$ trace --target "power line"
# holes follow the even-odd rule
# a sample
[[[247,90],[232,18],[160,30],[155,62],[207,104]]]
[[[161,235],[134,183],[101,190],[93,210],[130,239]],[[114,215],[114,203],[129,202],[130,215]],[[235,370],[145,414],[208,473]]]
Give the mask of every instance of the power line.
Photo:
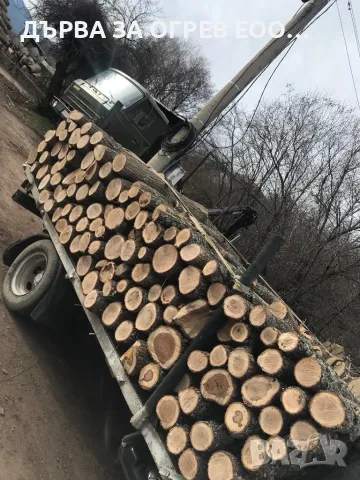
[[[236,106],[249,90],[265,71],[269,66],[269,64],[254,80],[241,97],[212,125],[209,131],[206,135],[207,136],[232,109]],[[331,9],[338,0],[334,0],[327,8],[310,22],[299,34],[299,36],[301,35],[317,21]],[[290,48],[283,58],[284,59],[289,51],[292,47],[297,39],[296,36],[290,44]],[[269,82],[277,69],[280,65],[282,61],[281,61],[276,68],[273,73],[269,80]],[[303,6],[293,15],[296,16],[299,11],[303,8]],[[216,104],[215,108],[218,106]],[[197,142],[196,144],[193,146],[196,146]],[[249,67],[250,68],[251,64]],[[267,87],[268,83],[266,86]]]
[[[268,64],[257,76],[251,83],[243,93],[224,114],[215,121],[211,126],[209,124],[209,129],[202,132],[197,139],[189,148],[185,153],[189,153],[212,132],[212,131],[221,121],[242,99],[254,84],[261,76],[267,69],[269,66]],[[324,11],[312,20],[299,34],[300,35],[302,34],[324,15],[329,11],[338,0],[334,0]],[[180,159],[176,159],[166,168],[169,169],[180,162]],[[213,112],[222,100],[221,98],[218,103],[214,107]],[[290,45],[291,48],[295,42],[296,36]],[[303,8],[303,6],[298,9],[294,16]],[[255,60],[248,66],[248,70],[252,66]],[[270,46],[270,44],[262,53],[264,54]]]
[[[343,23],[339,6],[338,1],[339,0],[336,0],[336,4],[340,23],[344,41],[349,66],[352,79],[355,93],[357,101],[358,106],[360,109],[360,101],[357,89],[353,70],[352,66],[351,59],[347,42]]]
[[[348,10],[349,10],[353,26],[356,42],[359,56],[360,58],[360,39],[358,30],[355,16],[353,7],[352,2],[351,0],[348,0]]]
[[[249,122],[245,131],[239,140],[238,140],[233,144],[229,146],[222,147],[218,147],[214,146],[214,148],[222,148],[220,149],[228,148],[232,148],[241,142],[245,137],[250,128],[258,110],[264,95],[270,83],[276,72],[281,65],[282,63],[290,52],[294,45],[297,40],[297,38],[296,37],[292,43],[291,43],[286,52],[281,59],[271,74],[264,87],[262,91],[256,106],[254,110],[251,118]],[[234,108],[235,104],[234,106],[231,108]]]

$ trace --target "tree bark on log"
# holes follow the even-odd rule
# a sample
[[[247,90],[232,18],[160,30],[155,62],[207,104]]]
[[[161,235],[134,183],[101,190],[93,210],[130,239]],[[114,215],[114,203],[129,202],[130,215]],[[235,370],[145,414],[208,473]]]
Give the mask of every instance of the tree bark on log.
[[[178,203],[178,195],[181,200],[194,216],[201,222],[206,222],[208,217],[207,210],[202,206],[180,194],[175,195],[168,185],[161,176],[150,167],[133,157],[122,152],[113,159],[113,171],[129,181],[135,182],[141,179],[146,184],[160,193],[166,198],[172,199],[174,202]]]
[[[199,334],[201,330],[209,320],[211,316],[211,312],[207,303],[205,300],[196,300],[181,308],[177,314],[173,319],[174,323],[179,326],[181,330],[188,339],[193,339]]]
[[[122,363],[125,371],[130,377],[138,375],[143,367],[150,362],[146,346],[146,342],[139,340],[137,340],[124,354],[121,358]]]
[[[85,298],[84,303],[84,307],[91,312],[95,313],[99,318],[106,307],[106,302],[102,294],[99,290],[94,290],[88,294]]]

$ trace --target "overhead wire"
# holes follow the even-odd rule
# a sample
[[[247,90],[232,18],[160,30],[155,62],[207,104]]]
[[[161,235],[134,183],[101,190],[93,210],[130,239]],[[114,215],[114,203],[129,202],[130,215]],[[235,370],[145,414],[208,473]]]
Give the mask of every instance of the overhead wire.
[[[353,69],[348,45],[345,33],[344,26],[341,14],[339,5],[338,0],[336,0],[336,4],[341,28],[344,41],[347,58],[351,75],[353,83],[354,90],[358,106],[360,109],[360,101],[357,88]]]
[[[353,26],[355,38],[357,46],[359,56],[360,58],[360,38],[357,26],[353,5],[351,0],[348,0],[348,10],[349,10]]]
[[[256,81],[260,78],[270,65],[267,65],[255,78],[246,89],[242,94],[229,108],[229,109],[220,116],[218,118],[211,126],[209,125],[209,129],[205,129],[198,137],[195,142],[191,145],[189,147],[183,154],[188,154],[202,142],[213,130],[232,109],[239,103],[252,87]],[[337,1],[338,0],[333,0],[333,2],[320,14],[309,23],[299,34],[300,35],[306,31],[309,28],[326,13],[330,10]],[[175,165],[180,162],[180,158],[176,159],[168,165],[167,170]],[[223,99],[222,97],[214,107],[212,112],[214,112]],[[269,44],[261,54],[265,54],[272,44]],[[248,66],[247,70],[252,66],[256,59],[254,59]],[[291,48],[297,38],[296,36],[290,44]],[[297,10],[294,16],[296,16],[303,7],[303,6]],[[287,33],[286,31],[284,35]]]
[[[218,118],[211,126],[210,130],[205,132],[200,136],[199,141],[203,140],[204,136],[208,136],[211,132],[222,120],[242,99],[254,84],[261,76],[267,69],[269,66],[268,64],[258,75],[249,86],[237,100],[231,105],[229,109]],[[338,0],[334,0],[327,8],[310,22],[298,35],[299,36],[301,35],[317,21],[331,9]],[[295,37],[289,45],[292,49],[293,44],[294,44],[298,37]],[[190,151],[198,145],[198,141],[197,140],[194,145],[191,146]],[[303,7],[302,5],[293,16],[296,16]],[[214,111],[222,100],[222,99],[214,106]],[[248,70],[252,66],[256,59],[248,66]],[[271,45],[270,45],[264,50],[264,54]],[[287,33],[285,31],[284,35]],[[274,74],[276,70],[272,73]]]

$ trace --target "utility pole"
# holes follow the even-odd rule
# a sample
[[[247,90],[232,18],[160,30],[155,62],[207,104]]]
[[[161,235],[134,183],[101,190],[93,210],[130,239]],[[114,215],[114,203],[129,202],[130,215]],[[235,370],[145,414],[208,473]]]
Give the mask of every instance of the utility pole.
[[[217,118],[221,112],[233,102],[265,68],[269,66],[284,50],[290,43],[322,10],[332,0],[310,0],[304,6],[285,26],[285,33],[282,37],[273,39],[226,85],[213,97],[204,106],[190,121],[195,130],[197,135]],[[174,160],[180,157],[186,151],[186,147],[180,150],[171,152],[165,152],[161,150],[148,162],[156,171],[161,172]],[[189,134],[190,129],[189,126],[184,126],[172,137],[171,142],[175,145],[186,138]]]

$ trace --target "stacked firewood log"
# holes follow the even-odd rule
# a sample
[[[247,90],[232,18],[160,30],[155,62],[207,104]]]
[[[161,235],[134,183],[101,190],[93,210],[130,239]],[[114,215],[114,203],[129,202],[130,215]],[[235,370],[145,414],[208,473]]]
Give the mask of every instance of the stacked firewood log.
[[[112,336],[127,375],[148,395],[155,389],[209,320],[214,309],[222,308],[224,318],[215,338],[210,338],[206,350],[192,352],[187,361],[188,368],[175,390],[162,397],[156,408],[157,419],[165,433],[168,451],[175,457],[181,473],[186,480],[206,478],[211,480],[240,478],[290,477],[295,473],[286,461],[290,445],[311,456],[319,456],[321,432],[353,443],[360,435],[357,400],[345,383],[325,360],[318,342],[279,298],[261,283],[234,292],[234,273],[240,276],[244,271],[241,260],[223,237],[210,223],[203,207],[173,190],[161,176],[85,118],[82,113],[74,111],[31,152],[27,160],[40,192],[39,201],[44,212],[50,216],[61,241],[71,255],[82,283],[85,308],[97,314]]]

